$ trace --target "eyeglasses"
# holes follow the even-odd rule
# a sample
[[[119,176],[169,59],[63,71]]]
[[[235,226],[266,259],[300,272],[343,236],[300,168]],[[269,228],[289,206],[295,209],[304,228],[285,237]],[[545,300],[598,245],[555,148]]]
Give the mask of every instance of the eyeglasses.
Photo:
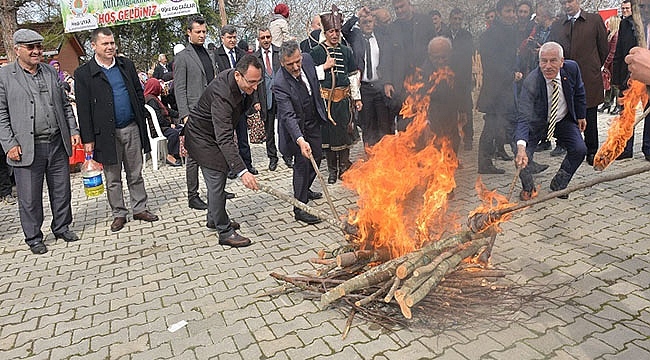
[[[248,85],[253,86],[259,85],[261,83],[262,79],[253,81],[249,80],[242,74],[240,74],[243,79],[245,80]]]
[[[19,46],[21,46],[30,51],[34,50],[35,49],[40,50],[44,49],[43,48],[42,44],[38,43],[40,44],[19,44]]]
[[[264,35],[266,36],[261,36],[259,37],[261,41],[262,40],[267,39],[271,39],[271,35]]]

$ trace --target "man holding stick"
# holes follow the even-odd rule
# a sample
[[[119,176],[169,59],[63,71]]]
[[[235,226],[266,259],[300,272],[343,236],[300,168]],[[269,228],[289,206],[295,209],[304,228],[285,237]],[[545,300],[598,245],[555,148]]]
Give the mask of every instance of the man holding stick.
[[[296,157],[293,169],[293,183],[294,197],[305,204],[312,199],[317,199],[323,197],[321,193],[311,191],[310,187],[315,179],[316,173],[309,160],[313,156],[319,166],[322,154],[321,126],[327,125],[327,117],[325,107],[319,91],[319,84],[312,57],[308,54],[301,54],[299,44],[295,41],[289,41],[282,44],[280,53],[282,69],[275,76],[273,81],[273,93],[277,101],[278,134],[279,138],[278,145],[282,155]],[[315,224],[321,222],[319,218],[308,213],[303,210],[294,207],[295,219],[310,224]]]

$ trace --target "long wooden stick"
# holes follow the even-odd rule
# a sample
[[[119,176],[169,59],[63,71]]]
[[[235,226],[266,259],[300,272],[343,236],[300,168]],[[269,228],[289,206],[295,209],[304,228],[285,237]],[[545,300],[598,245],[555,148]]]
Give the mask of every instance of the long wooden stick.
[[[327,201],[329,205],[333,215],[335,219],[339,219],[339,216],[334,205],[331,197],[328,190],[327,185],[320,171],[312,153],[309,158],[311,163],[320,182]]]

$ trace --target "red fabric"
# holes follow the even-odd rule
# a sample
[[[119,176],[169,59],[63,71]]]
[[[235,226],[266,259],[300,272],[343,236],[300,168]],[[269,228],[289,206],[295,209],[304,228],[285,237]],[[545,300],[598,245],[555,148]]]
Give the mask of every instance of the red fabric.
[[[274,9],[274,13],[277,14],[281,14],[283,17],[288,18],[289,16],[289,6],[283,3],[279,3]]]
[[[162,93],[162,86],[159,79],[154,78],[150,78],[146,81],[144,90],[145,102],[152,98],[155,99],[159,106],[161,111],[162,111],[164,116],[169,116],[168,110],[164,104],[160,101],[159,97]]]

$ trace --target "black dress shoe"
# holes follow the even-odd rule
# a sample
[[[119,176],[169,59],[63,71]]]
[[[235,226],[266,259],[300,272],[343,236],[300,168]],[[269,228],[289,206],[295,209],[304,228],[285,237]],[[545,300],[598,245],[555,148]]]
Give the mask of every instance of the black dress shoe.
[[[500,169],[498,168],[493,165],[489,164],[484,166],[479,166],[478,173],[481,174],[504,174],[506,170]]]
[[[230,220],[230,227],[234,229],[235,230],[239,230],[241,226],[240,225],[238,222]],[[214,222],[208,221],[206,224],[207,229],[216,230],[216,227]]]
[[[253,175],[258,175],[259,173],[256,169],[255,167],[251,166],[250,170],[249,168],[248,171],[249,172]]]
[[[540,152],[544,151],[549,150],[552,148],[551,142],[549,141],[543,141],[537,146],[535,152]]]
[[[41,241],[40,241],[28,246],[30,246],[30,249],[33,254],[44,254],[48,252],[48,250],[44,243]]]
[[[317,217],[310,214],[300,209],[295,212],[295,218],[296,220],[304,222],[311,225],[312,224],[316,224],[322,222],[322,220]]]
[[[172,162],[167,159],[166,160],[166,165],[174,167],[178,167],[182,166],[182,164],[180,160],[176,160],[175,162]]]
[[[220,245],[225,245],[233,247],[246,247],[250,245],[251,245],[251,240],[238,234],[237,232],[233,232],[233,234],[226,238],[218,240]]]
[[[126,217],[115,217],[110,227],[111,231],[114,232],[120,231],[124,226],[127,221]]]
[[[235,193],[230,193],[232,192],[225,191],[225,198],[227,199],[231,199],[235,198]],[[207,204],[206,207],[207,209]]]
[[[616,160],[620,160],[633,158],[633,154],[631,153],[624,152],[616,158]]]
[[[278,159],[271,159],[269,163],[269,170],[271,171],[275,171],[277,169],[278,163]]]
[[[188,201],[188,206],[193,209],[200,210],[207,210],[208,206],[207,205],[199,196],[193,198]]]
[[[324,196],[323,195],[322,193],[309,190],[308,191],[308,199],[311,200],[320,199]]]
[[[552,150],[550,154],[550,156],[554,157],[563,156],[566,154],[566,150],[560,146],[558,145],[556,145],[555,149]]]
[[[284,159],[285,165],[289,168],[293,168],[293,159],[291,157],[287,157],[283,156],[283,161]]]
[[[58,239],[64,239],[64,241],[69,242],[74,242],[80,240],[80,238],[72,231],[68,230],[60,234],[55,234],[55,238]]]
[[[586,157],[586,159],[587,163],[591,166],[593,166],[595,157],[595,154],[588,154]]]

